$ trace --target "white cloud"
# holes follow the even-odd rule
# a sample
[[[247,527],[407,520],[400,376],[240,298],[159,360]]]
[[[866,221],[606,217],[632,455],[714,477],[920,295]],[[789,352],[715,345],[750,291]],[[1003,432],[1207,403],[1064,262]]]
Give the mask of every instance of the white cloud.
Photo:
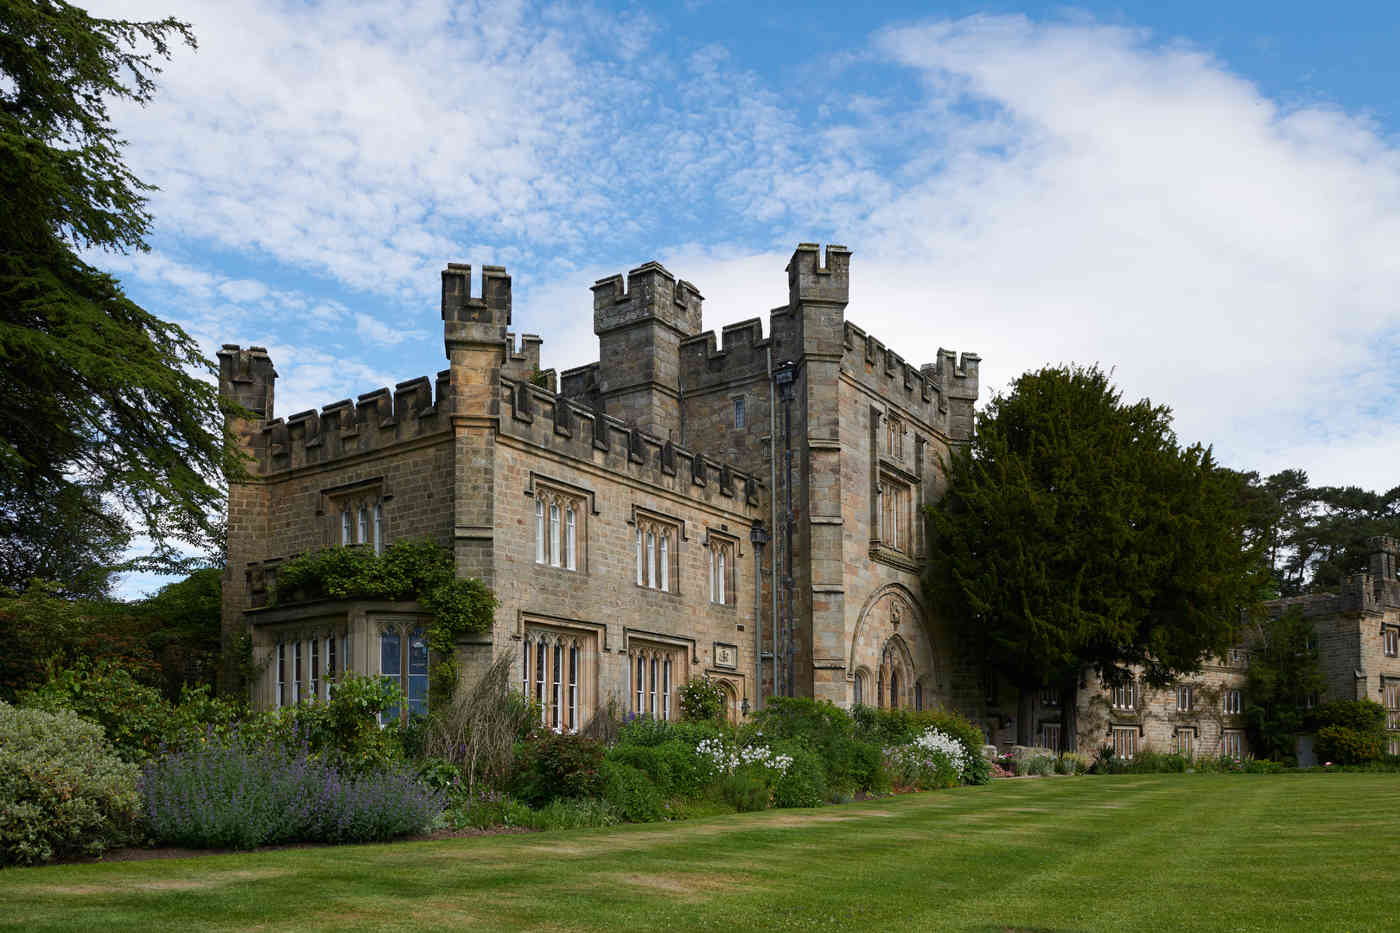
[[[916,362],[932,361],[938,345],[980,352],[988,389],[1045,362],[1073,360],[1111,365],[1126,393],[1172,404],[1183,440],[1214,442],[1231,465],[1271,470],[1306,462],[1317,481],[1386,485],[1374,436],[1397,427],[1392,410],[1400,383],[1388,351],[1400,322],[1393,298],[1400,285],[1400,157],[1394,142],[1364,118],[1324,106],[1281,106],[1200,49],[1083,19],[1041,25],[1020,17],[979,17],[882,30],[863,48],[855,36],[842,74],[812,71],[807,87],[779,89],[724,46],[698,46],[665,58],[647,45],[667,24],[623,20],[591,9],[506,2],[292,6],[265,0],[247,4],[192,3],[182,11],[202,38],[199,54],[178,52],[150,109],[120,112],[135,171],[164,188],[152,205],[161,237],[318,275],[387,307],[384,312],[271,286],[256,270],[234,276],[154,257],[133,259],[130,268],[184,298],[202,333],[262,331],[293,348],[308,329],[344,342],[324,359],[276,357],[288,396],[315,404],[377,385],[343,359],[384,361],[376,347],[431,348],[437,273],[446,259],[509,263],[517,290],[516,329],[541,332],[547,365],[569,366],[594,358],[588,284],[654,256],[703,290],[709,327],[761,314],[785,299],[784,263],[795,241],[826,236],[854,248],[852,319]],[[157,0],[101,5],[128,16],[165,15]],[[891,65],[919,78],[918,93],[881,83]]]

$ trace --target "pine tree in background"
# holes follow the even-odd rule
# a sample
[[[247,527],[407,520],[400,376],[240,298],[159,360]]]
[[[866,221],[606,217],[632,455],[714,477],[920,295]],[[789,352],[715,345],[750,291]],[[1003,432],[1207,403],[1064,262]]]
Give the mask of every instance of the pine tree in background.
[[[146,23],[99,19],[58,0],[0,0],[0,313],[0,496],[24,522],[6,522],[7,548],[24,549],[25,526],[63,526],[85,502],[97,504],[72,527],[75,537],[102,512],[120,509],[169,556],[179,543],[208,546],[222,471],[239,467],[224,437],[216,384],[200,375],[213,371],[188,334],[129,301],[116,280],[82,258],[91,251],[145,250],[150,224],[145,195],[154,188],[136,177],[122,161],[122,142],[109,119],[110,101],[150,102],[160,60],[169,58],[171,41],[195,45],[188,25],[172,19]],[[26,581],[6,579],[0,583],[21,587]]]

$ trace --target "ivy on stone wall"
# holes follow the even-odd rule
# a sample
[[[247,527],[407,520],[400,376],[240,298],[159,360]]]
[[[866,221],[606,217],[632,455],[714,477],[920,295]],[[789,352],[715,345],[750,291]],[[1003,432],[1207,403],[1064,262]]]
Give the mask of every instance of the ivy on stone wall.
[[[434,617],[426,632],[427,645],[434,655],[430,693],[435,705],[450,699],[459,676],[454,647],[459,636],[486,631],[490,626],[498,600],[479,578],[457,578],[451,551],[431,542],[404,541],[391,544],[379,555],[364,547],[329,548],[297,556],[278,569],[274,603],[320,598],[349,599],[415,600]]]

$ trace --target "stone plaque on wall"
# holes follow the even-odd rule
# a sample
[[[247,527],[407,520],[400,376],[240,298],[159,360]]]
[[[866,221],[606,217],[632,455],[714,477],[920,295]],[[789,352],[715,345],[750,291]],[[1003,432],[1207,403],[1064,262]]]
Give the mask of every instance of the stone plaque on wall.
[[[737,646],[731,644],[715,643],[713,651],[714,664],[718,667],[733,669],[737,667]]]

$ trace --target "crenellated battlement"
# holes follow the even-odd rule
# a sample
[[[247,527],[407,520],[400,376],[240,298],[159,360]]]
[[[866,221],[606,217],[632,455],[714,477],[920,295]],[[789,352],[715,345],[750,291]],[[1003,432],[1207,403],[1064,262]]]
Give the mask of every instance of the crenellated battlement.
[[[345,400],[266,422],[253,452],[258,464],[257,474],[267,475],[311,465],[324,464],[359,454],[386,449],[398,443],[449,431],[453,403],[450,388],[450,370],[439,371],[434,384],[426,376],[399,383],[391,390],[385,387]]]
[[[555,393],[526,381],[504,379],[503,396],[511,413],[501,421],[501,432],[538,447],[552,449],[635,480],[642,480],[694,498],[712,501],[716,498],[733,500],[731,507],[740,510],[759,504],[760,477],[702,453],[676,444],[669,438],[660,438],[564,394]],[[565,374],[566,379],[578,370]]]
[[[771,337],[764,337],[761,318],[754,318],[723,327],[721,332],[722,343],[717,342],[714,330],[707,331],[682,341],[679,348],[681,385],[687,392],[767,373],[767,350],[772,344]]]
[[[851,251],[842,245],[830,244],[825,248],[824,261],[819,245],[814,243],[799,243],[787,267],[789,283],[789,307],[795,309],[802,303],[834,303],[844,305],[849,301],[849,279]]]
[[[441,313],[443,322],[511,324],[511,279],[503,266],[482,266],[482,295],[476,298],[471,295],[471,264],[449,263],[441,274],[442,283]]]
[[[598,280],[592,287],[594,299],[594,331],[599,335],[645,321],[655,320],[673,328],[686,337],[699,332],[701,326],[703,297],[693,284],[676,278],[659,263],[652,261],[628,271],[625,288],[621,274]]]
[[[542,338],[534,334],[521,334],[518,350],[516,345],[515,334],[506,332],[507,352],[502,372],[510,377],[528,380],[534,377],[535,373],[542,371],[540,366]]]

